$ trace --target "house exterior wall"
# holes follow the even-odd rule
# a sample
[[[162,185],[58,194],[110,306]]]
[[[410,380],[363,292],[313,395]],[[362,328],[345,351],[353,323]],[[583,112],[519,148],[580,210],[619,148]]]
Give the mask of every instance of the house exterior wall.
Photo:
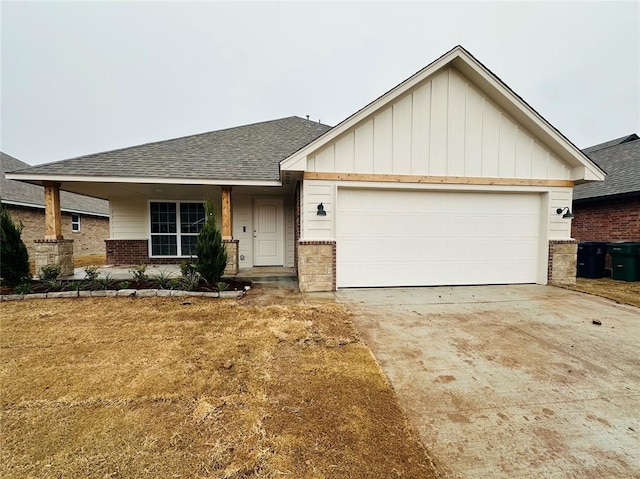
[[[122,197],[110,199],[110,204],[112,219],[110,240],[107,244],[107,253],[108,264],[136,264],[142,262],[149,264],[170,264],[180,262],[183,258],[149,258],[148,253],[149,229],[149,199],[143,198]],[[232,232],[234,240],[239,240],[233,248],[237,248],[237,269],[253,267],[253,200],[255,196],[232,191]],[[284,204],[285,226],[285,236],[284,240],[285,254],[285,266],[294,267],[294,215],[292,198],[285,198]],[[169,198],[153,200],[162,201],[180,201],[183,199]],[[219,204],[221,200],[219,196],[213,198],[214,204]]]
[[[71,225],[71,214],[62,212],[62,233],[65,239],[73,240],[73,252],[75,256],[84,256],[105,253],[105,247],[104,240],[109,237],[109,218],[80,214],[80,232],[73,232]],[[30,260],[34,261],[36,248],[34,241],[43,239],[45,232],[45,218],[44,209],[24,207],[6,204],[6,208],[15,222],[23,222],[22,238],[28,250]]]
[[[571,169],[454,68],[449,68],[426,80],[385,108],[376,112],[326,146],[308,156],[306,172],[328,172],[473,177],[546,179],[571,179]]]
[[[626,241],[640,241],[640,196],[627,198],[574,203],[573,208],[572,237],[579,241],[599,241],[603,242]]]

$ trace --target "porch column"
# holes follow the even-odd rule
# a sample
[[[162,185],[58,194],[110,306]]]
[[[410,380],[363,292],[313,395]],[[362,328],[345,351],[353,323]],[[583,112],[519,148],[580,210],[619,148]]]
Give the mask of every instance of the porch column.
[[[63,239],[62,230],[60,202],[60,185],[57,183],[52,183],[48,182],[44,184],[45,206],[45,240],[58,240]]]
[[[222,187],[222,230],[221,232],[223,240],[229,240],[233,239],[232,230],[232,216],[231,193],[231,187]]]
[[[227,251],[227,265],[224,272],[224,275],[229,276],[236,275],[239,271],[239,241],[233,239],[232,220],[231,187],[222,187],[221,195],[222,201],[222,222],[221,233],[223,242]]]
[[[59,273],[63,276],[72,275],[74,270],[73,243],[72,239],[63,239],[60,203],[60,187],[59,183],[49,182],[45,182],[44,187],[45,213],[45,234],[43,239],[35,239],[35,246],[34,256],[35,268],[35,273],[38,274],[43,266],[55,264],[59,265],[61,269]]]

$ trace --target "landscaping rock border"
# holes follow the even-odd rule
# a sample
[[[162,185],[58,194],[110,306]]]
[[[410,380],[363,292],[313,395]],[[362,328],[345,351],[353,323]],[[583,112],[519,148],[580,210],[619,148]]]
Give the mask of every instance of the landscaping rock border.
[[[38,299],[61,298],[90,297],[150,297],[185,296],[215,298],[226,299],[238,299],[245,295],[247,290],[233,291],[205,292],[178,290],[146,289],[122,289],[120,290],[108,290],[86,291],[88,290],[24,294],[13,294],[0,296],[0,301],[8,301]]]

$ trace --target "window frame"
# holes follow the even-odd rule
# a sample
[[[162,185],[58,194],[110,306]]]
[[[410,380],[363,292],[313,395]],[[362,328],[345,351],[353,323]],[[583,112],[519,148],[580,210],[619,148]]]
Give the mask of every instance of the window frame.
[[[181,233],[181,204],[200,204],[204,206],[205,201],[189,200],[176,200],[154,199],[152,200],[148,200],[147,210],[148,242],[148,256],[151,258],[186,258],[195,257],[195,255],[182,255],[182,236],[198,236],[199,233]],[[175,206],[176,214],[175,233],[152,233],[152,226],[151,205],[154,203],[163,203],[172,204]],[[176,255],[163,255],[153,254],[153,244],[152,242],[153,236],[176,236]]]
[[[81,230],[81,218],[80,214],[73,214],[72,212],[71,217],[71,229],[72,233],[79,233]],[[78,221],[74,221],[74,217],[76,217]]]

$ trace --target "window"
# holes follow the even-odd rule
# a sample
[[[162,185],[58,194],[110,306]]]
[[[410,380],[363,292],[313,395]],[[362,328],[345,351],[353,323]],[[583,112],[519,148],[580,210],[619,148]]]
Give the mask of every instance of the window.
[[[72,232],[80,232],[80,215],[75,214],[71,214],[71,222]]]
[[[150,211],[151,251],[151,256],[188,256],[195,255],[195,247],[198,235],[205,220],[204,204],[200,203],[178,202],[150,202]]]

